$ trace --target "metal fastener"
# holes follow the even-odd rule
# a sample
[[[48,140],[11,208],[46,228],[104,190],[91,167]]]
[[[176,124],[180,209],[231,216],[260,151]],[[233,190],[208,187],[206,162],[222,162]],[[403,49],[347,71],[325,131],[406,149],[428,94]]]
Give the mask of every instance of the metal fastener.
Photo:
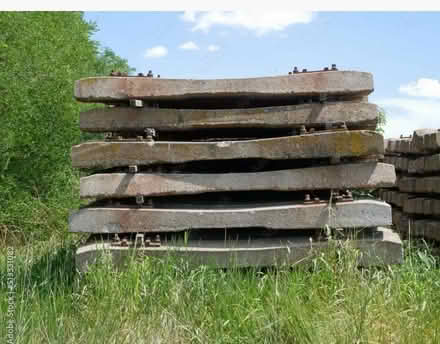
[[[294,73],[298,73],[298,69],[295,65],[293,72]]]
[[[151,70],[149,70],[147,76],[148,77],[153,77],[153,74]]]
[[[142,77],[145,75],[142,73],[138,73],[137,76]]]
[[[136,233],[135,242],[135,247],[143,247],[145,246],[144,241],[144,234],[138,233],[137,235]]]
[[[329,71],[329,68],[328,67],[324,67],[323,71],[324,70],[325,71]]]
[[[338,70],[336,66],[336,64],[332,64],[331,66],[331,70],[336,71]]]
[[[308,204],[312,203],[311,199],[310,194],[305,194],[304,203],[304,204]]]
[[[306,125],[301,125],[300,130],[300,135],[304,135],[307,134],[307,130],[305,126]]]
[[[305,69],[302,69],[302,72],[307,72],[307,69],[303,68]]]
[[[141,205],[144,204],[144,196],[139,194],[137,195],[136,196],[136,203],[137,205]]]
[[[153,141],[156,136],[156,132],[154,128],[145,128],[144,133],[145,131],[146,136],[146,140],[151,141]]]
[[[138,166],[136,165],[129,165],[129,173],[138,173]]]

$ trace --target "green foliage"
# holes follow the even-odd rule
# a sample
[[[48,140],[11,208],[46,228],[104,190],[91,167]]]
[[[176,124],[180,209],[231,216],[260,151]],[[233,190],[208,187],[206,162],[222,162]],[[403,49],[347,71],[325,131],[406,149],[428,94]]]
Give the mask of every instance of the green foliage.
[[[118,271],[112,268],[105,254],[86,274],[74,273],[74,244],[54,242],[46,244],[33,245],[17,250],[15,262],[16,272],[16,309],[17,343],[257,343],[440,343],[440,272],[437,259],[425,248],[405,248],[406,257],[402,265],[363,269],[357,267],[358,251],[343,245],[337,245],[319,254],[306,265],[264,270],[232,268],[224,270],[201,267],[191,269],[186,262],[174,257],[159,260],[149,256],[142,261],[128,260],[126,269]],[[8,305],[7,272],[6,250],[0,246],[0,324],[5,324]],[[1,326],[0,338],[5,338],[7,326]]]
[[[377,126],[376,131],[382,134],[384,134],[384,128],[386,124],[386,113],[384,109],[380,107],[378,107],[379,109],[379,113]]]
[[[118,69],[129,72],[134,71],[128,65],[127,61],[117,56],[108,48],[102,50],[96,41],[91,40],[91,36],[96,30],[96,25],[85,21],[81,12],[0,12],[0,108],[2,119],[0,130],[0,231],[22,231],[42,234],[54,229],[65,229],[68,210],[78,205],[78,173],[71,169],[70,152],[71,146],[80,142],[82,136],[78,126],[79,112],[92,106],[80,104],[73,98],[74,81],[86,76],[108,74],[110,69]]]

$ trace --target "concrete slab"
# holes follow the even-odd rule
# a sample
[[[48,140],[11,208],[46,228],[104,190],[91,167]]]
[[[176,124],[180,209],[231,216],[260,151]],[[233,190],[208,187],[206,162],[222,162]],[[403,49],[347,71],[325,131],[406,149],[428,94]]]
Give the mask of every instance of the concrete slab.
[[[430,129],[418,129],[413,132],[413,136],[412,140],[415,146],[416,151],[414,152],[419,153],[423,153],[427,151],[427,140],[429,135],[436,132],[438,130]]]
[[[92,132],[137,130],[145,128],[154,128],[160,131],[174,131],[198,129],[227,128],[281,128],[286,127],[297,128],[303,125],[312,127],[334,122],[345,122],[348,128],[365,129],[375,129],[378,118],[378,110],[376,105],[370,103],[356,102],[336,102],[338,103],[312,104],[306,104],[286,106],[234,109],[218,109],[212,110],[190,109],[175,109],[146,107],[142,108],[124,107],[104,108],[94,109],[80,113],[80,130]]]
[[[222,98],[234,96],[260,97],[283,96],[289,97],[297,96],[327,94],[328,95],[367,95],[374,90],[372,74],[363,72],[345,71],[329,71],[327,72],[303,73],[280,76],[240,79],[217,79],[209,80],[175,79],[137,77],[92,77],[79,80],[75,83],[74,95],[77,100],[89,102],[117,101],[133,99],[150,100],[173,100],[190,99],[195,97],[202,98]]]
[[[416,184],[417,178],[413,177],[404,177],[400,179],[399,178],[398,186],[399,190],[403,192],[407,192],[409,193],[416,192]]]
[[[141,259],[148,256],[184,260],[193,266],[205,265],[220,268],[235,267],[268,266],[289,264],[308,263],[333,245],[337,247],[344,244],[359,250],[359,266],[402,264],[403,260],[402,242],[397,234],[386,228],[378,228],[374,235],[355,238],[351,240],[330,242],[326,241],[314,241],[306,236],[295,236],[279,239],[280,238],[233,241],[214,240],[189,242],[185,245],[177,243],[167,243],[159,247],[144,247],[134,248],[115,246],[108,242],[100,242],[87,244],[78,248],[76,255],[76,268],[83,273],[95,262],[101,254],[108,254],[115,267],[122,268],[127,258]]]
[[[439,151],[440,149],[440,131],[438,130],[433,130],[431,131],[425,135],[424,140],[425,147],[425,151],[434,152]]]
[[[174,141],[130,142],[89,142],[78,145],[72,147],[71,157],[73,167],[84,168],[107,168],[132,165],[144,165],[164,163],[181,163],[191,161],[235,159],[249,158],[276,159],[298,159],[336,157],[356,157],[383,154],[383,138],[379,133],[359,130],[361,131],[346,131],[330,132],[254,140],[207,142],[178,142]]]
[[[261,190],[289,191],[331,189],[394,187],[396,177],[393,165],[371,162],[365,163],[335,165],[276,171],[249,173],[195,174],[147,174],[141,173],[129,174],[122,173],[96,174],[81,178],[80,187],[80,197],[85,198],[113,198],[136,197],[136,195],[155,196],[193,194],[208,192],[242,191]]]
[[[230,228],[240,228],[259,227],[277,229],[315,229],[323,228],[327,225],[334,228],[359,228],[391,225],[391,207],[384,202],[368,200],[358,200],[360,201],[334,203],[330,208],[328,204],[293,204],[273,206],[238,208],[210,209],[179,209],[115,207],[83,208],[69,216],[69,227],[71,232],[102,233],[150,232],[176,232],[191,229]]]
[[[435,155],[427,156],[424,159],[424,169],[425,173],[435,172],[440,171],[440,154],[433,154]]]

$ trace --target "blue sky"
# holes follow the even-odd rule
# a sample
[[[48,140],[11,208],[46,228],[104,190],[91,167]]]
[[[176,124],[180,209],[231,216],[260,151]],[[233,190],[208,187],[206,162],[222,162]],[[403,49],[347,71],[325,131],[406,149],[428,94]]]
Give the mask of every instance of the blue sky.
[[[372,72],[376,89],[370,96],[370,101],[386,109],[388,122],[385,131],[385,137],[397,137],[419,128],[440,128],[440,12],[330,12],[252,11],[212,12],[86,12],[85,19],[97,22],[99,31],[92,37],[103,45],[112,49],[120,56],[126,58],[136,71],[145,73],[150,69],[166,78],[228,78],[251,77],[287,74],[295,66],[315,70],[336,63],[339,69]]]

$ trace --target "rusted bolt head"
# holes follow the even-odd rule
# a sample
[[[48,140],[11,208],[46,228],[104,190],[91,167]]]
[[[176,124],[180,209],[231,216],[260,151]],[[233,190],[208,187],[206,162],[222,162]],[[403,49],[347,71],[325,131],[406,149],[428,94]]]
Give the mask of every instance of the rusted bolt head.
[[[332,64],[331,67],[332,70],[337,70],[336,64]]]
[[[302,72],[307,72],[307,69],[302,69]]]
[[[298,73],[298,69],[295,65],[293,72],[294,73]]]
[[[324,71],[329,71],[329,68],[328,67],[324,67]]]
[[[151,70],[149,70],[147,76],[148,77],[153,77],[153,74]]]
[[[144,204],[144,196],[142,195],[136,195],[136,204],[140,205],[143,204]]]
[[[140,77],[143,77],[145,75],[142,73],[138,73],[139,78]]]
[[[154,128],[146,128],[144,131],[147,137],[152,137],[152,138],[156,136],[156,132]]]

